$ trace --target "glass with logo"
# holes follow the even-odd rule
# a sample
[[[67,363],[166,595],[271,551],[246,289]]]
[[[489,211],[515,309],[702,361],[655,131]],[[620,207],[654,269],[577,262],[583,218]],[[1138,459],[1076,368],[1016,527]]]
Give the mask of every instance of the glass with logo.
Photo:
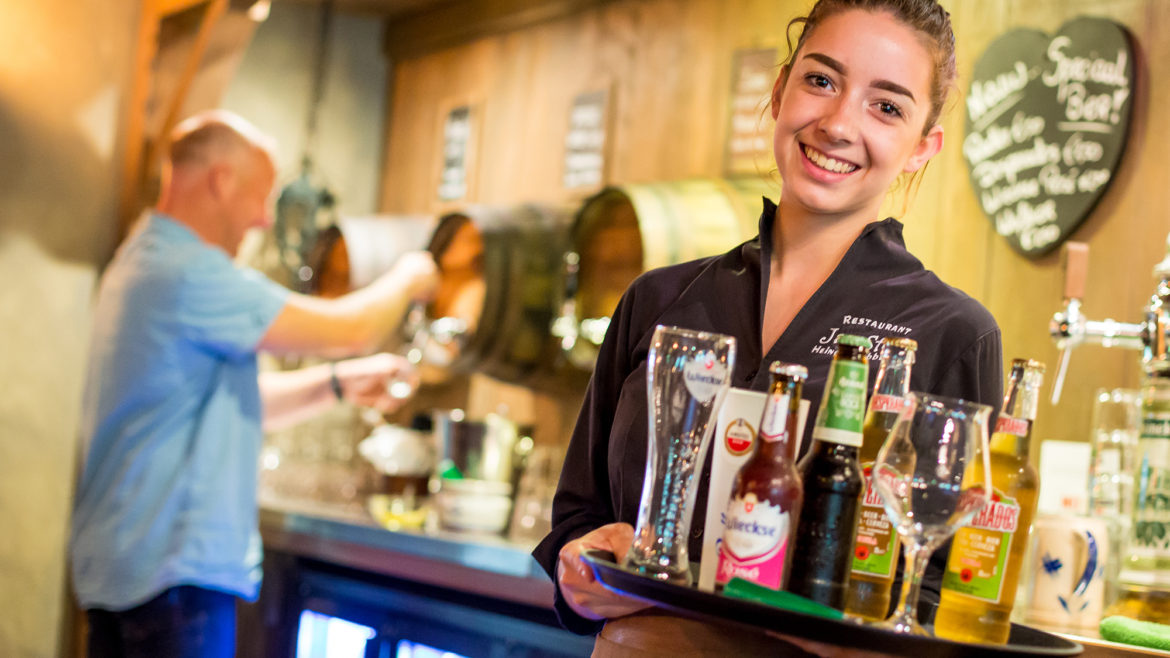
[[[741,467],[736,476],[725,516],[725,527],[719,552],[716,584],[722,586],[735,576],[776,590],[784,589],[791,555],[789,548],[802,501],[801,480],[794,466],[797,427],[803,382],[807,379],[807,370],[804,366],[775,362],[770,367],[771,385],[761,421],[754,453]]]
[[[661,580],[687,585],[691,582],[687,545],[697,486],[697,479],[714,427],[715,414],[729,387],[737,346],[734,337],[659,324],[654,332],[647,360],[648,452],[638,518],[633,543],[624,561],[626,569]]]

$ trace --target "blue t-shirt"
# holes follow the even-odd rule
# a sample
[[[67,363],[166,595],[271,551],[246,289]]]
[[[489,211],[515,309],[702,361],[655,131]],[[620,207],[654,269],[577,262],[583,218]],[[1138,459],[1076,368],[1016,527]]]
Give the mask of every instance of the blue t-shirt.
[[[204,244],[188,227],[156,212],[144,218],[104,272],[98,298],[82,415],[82,440],[88,452],[72,520],[71,555],[74,584],[81,607],[122,610],[140,605],[171,586],[191,584],[254,599],[259,591],[261,554],[256,505],[257,461],[262,440],[261,409],[257,379],[256,345],[285,303],[289,291],[256,272],[235,266],[224,251]]]

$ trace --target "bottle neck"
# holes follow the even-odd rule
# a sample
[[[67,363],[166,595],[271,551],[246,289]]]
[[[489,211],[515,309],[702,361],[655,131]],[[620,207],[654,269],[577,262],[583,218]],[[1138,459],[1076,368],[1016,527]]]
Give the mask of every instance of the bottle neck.
[[[785,378],[774,378],[771,391],[768,398],[758,434],[759,444],[756,455],[758,459],[793,461],[795,458],[796,432],[802,388],[802,381]]]
[[[998,418],[991,445],[992,450],[996,452],[1009,452],[1018,456],[1027,457],[1029,453],[1031,432],[1037,413],[1043,374],[1042,371],[1016,366],[1011,371],[1002,409]]]
[[[912,366],[914,359],[914,352],[905,348],[887,348],[882,356],[872,395],[867,408],[867,413],[871,413],[883,411],[896,411],[900,408],[900,404],[894,404],[908,395],[910,388],[910,381]]]
[[[830,365],[812,434],[814,439],[858,447],[861,445],[868,387],[868,367],[865,348],[857,348],[847,345],[838,345],[838,349]]]

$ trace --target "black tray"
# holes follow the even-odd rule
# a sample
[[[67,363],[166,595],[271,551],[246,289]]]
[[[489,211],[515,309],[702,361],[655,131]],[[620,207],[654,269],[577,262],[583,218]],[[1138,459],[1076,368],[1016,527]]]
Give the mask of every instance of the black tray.
[[[833,645],[885,652],[893,654],[938,657],[1026,656],[1074,656],[1082,653],[1083,647],[1076,642],[1026,626],[1013,623],[1007,645],[961,643],[939,638],[906,635],[851,621],[839,621],[782,609],[665,582],[628,571],[614,563],[612,553],[586,549],[582,554],[600,583],[612,591],[644,600],[687,616],[733,623]]]

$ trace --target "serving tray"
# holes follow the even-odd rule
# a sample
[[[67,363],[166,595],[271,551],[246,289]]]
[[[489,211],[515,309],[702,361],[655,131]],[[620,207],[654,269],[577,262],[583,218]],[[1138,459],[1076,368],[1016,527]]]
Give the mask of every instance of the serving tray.
[[[629,571],[615,563],[612,553],[587,549],[582,556],[601,584],[612,591],[644,600],[686,616],[731,623],[827,644],[904,655],[975,658],[987,656],[1072,656],[1082,654],[1083,646],[1068,639],[1013,622],[1007,645],[961,643],[940,638],[901,634],[849,620],[840,621],[738,599],[661,581]]]

